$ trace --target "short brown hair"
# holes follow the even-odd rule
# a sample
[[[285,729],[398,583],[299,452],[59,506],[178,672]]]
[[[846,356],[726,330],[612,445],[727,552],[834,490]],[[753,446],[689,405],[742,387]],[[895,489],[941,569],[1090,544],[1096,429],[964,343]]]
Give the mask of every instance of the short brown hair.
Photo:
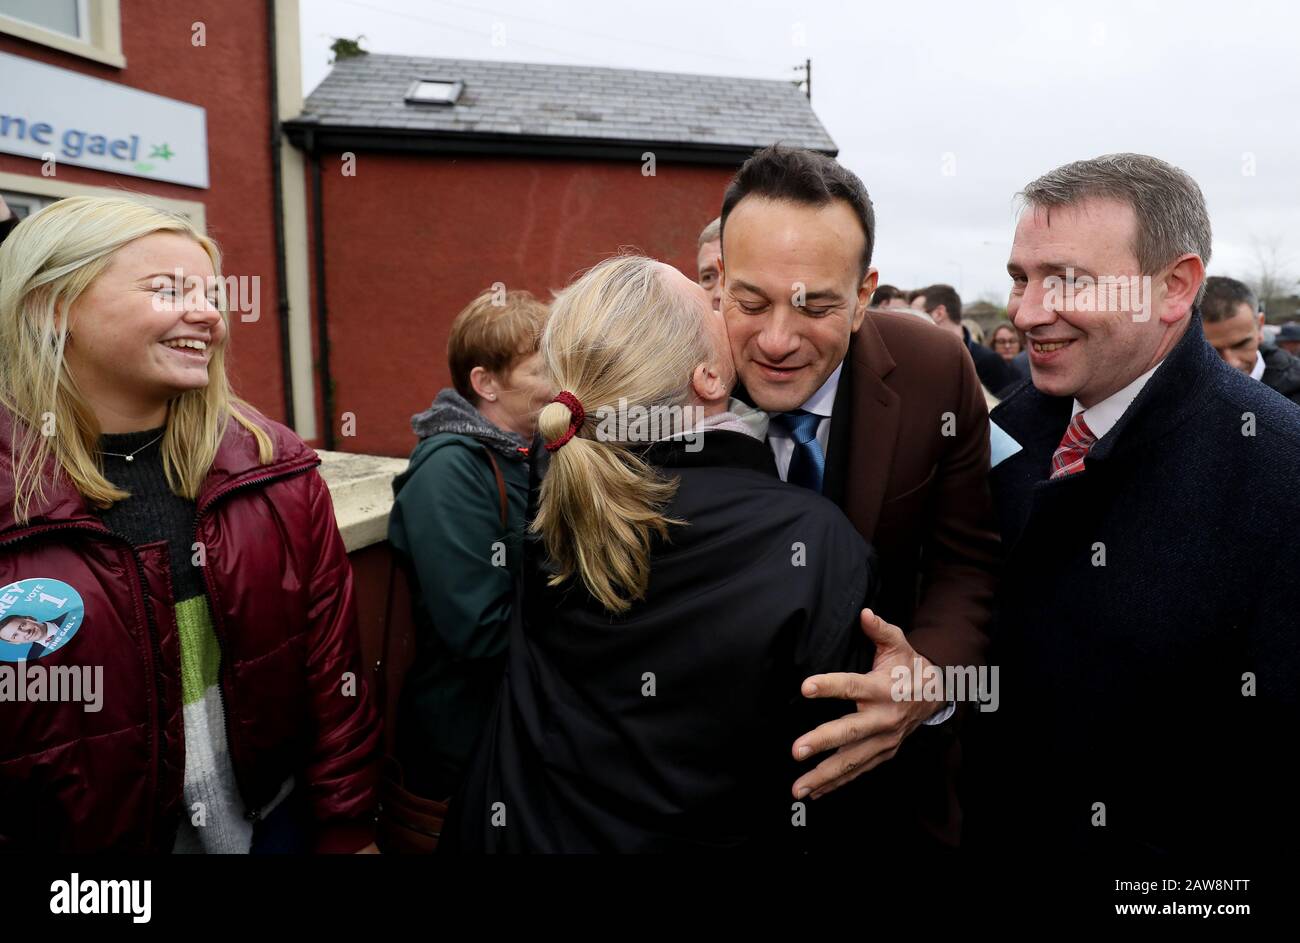
[[[469,377],[477,366],[496,374],[504,373],[520,360],[537,351],[549,308],[526,290],[500,291],[489,289],[479,295],[457,315],[452,325],[448,342],[448,360],[453,385],[459,394],[474,405],[479,401]]]

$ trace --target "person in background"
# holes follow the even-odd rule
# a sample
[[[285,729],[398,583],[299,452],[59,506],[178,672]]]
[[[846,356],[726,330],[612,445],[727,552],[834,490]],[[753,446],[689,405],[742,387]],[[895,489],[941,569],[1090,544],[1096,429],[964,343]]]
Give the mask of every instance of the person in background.
[[[1300,323],[1293,322],[1281,326],[1280,330],[1275,340],[1277,346],[1293,356],[1300,356]]]
[[[714,218],[702,231],[698,239],[697,255],[698,284],[708,293],[713,307],[718,308],[720,301],[720,271],[719,262],[721,253],[720,230],[720,218]]]
[[[0,587],[34,576],[66,583],[50,593],[81,598],[86,623],[46,657],[62,666],[96,666],[105,678],[101,710],[87,713],[81,703],[11,703],[0,710],[0,850],[241,853],[283,851],[373,852],[380,731],[361,660],[350,564],[316,454],[293,433],[232,395],[225,368],[229,337],[217,246],[186,219],[125,198],[71,197],[23,220],[0,248]]]
[[[870,307],[876,310],[892,310],[914,314],[929,323],[930,319],[925,313],[911,308],[909,301],[909,293],[890,285],[882,285],[877,288],[871,297]]]
[[[407,469],[393,483],[395,500],[389,523],[389,541],[410,576],[416,637],[415,656],[404,683],[398,707],[395,750],[410,791],[438,802],[453,794],[492,705],[504,670],[513,581],[519,568],[528,478],[528,446],[534,436],[537,413],[552,395],[537,350],[548,307],[526,291],[483,292],[458,314],[451,327],[447,355],[453,387],[439,391],[430,408],[412,417],[412,428],[418,438]]]
[[[557,295],[542,343],[548,378],[561,391],[540,415],[539,430],[550,456],[523,569],[524,603],[510,640],[509,666],[498,704],[443,831],[442,852],[760,852],[805,848],[819,831],[840,838],[824,809],[809,810],[806,823],[792,815],[788,784],[798,768],[788,752],[791,733],[838,713],[838,706],[799,697],[800,682],[811,672],[861,669],[867,656],[860,612],[875,586],[875,572],[865,543],[831,501],[781,480],[763,436],[767,416],[729,398],[736,379],[723,318],[700,287],[668,265],[643,257],[620,256],[601,263]],[[653,418],[638,433],[633,409]],[[626,425],[615,418],[630,403]]]
[[[1029,368],[1027,356],[1022,357],[1023,347],[1019,333],[1010,322],[1001,322],[994,329],[990,346],[993,351],[999,355],[1015,375],[1015,382],[1029,377]]]
[[[910,303],[913,308],[927,313],[936,325],[960,338],[973,361],[980,381],[987,390],[995,394],[1013,384],[1016,378],[1010,367],[1000,357],[973,339],[970,331],[961,320],[962,301],[953,286],[937,283],[915,292]]]
[[[1005,361],[1011,362],[1022,349],[1020,338],[1013,325],[1008,322],[1001,322],[994,329],[989,346]]]
[[[885,284],[878,286],[871,296],[870,306],[878,309],[901,308],[907,308],[909,305],[906,292],[894,286]]]
[[[1300,359],[1277,346],[1266,342],[1263,333],[1264,315],[1259,311],[1257,298],[1251,288],[1237,280],[1219,275],[1207,278],[1205,296],[1201,307],[1206,339],[1229,365],[1257,380],[1300,405]]]

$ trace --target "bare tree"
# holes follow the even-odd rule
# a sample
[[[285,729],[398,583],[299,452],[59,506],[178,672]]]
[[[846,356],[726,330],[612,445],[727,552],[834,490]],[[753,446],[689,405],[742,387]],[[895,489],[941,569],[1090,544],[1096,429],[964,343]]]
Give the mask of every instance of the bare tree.
[[[1267,237],[1252,237],[1255,272],[1247,281],[1255,292],[1264,311],[1271,312],[1276,310],[1279,302],[1292,295],[1298,282],[1290,263],[1290,258],[1282,252],[1282,236],[1275,234]]]

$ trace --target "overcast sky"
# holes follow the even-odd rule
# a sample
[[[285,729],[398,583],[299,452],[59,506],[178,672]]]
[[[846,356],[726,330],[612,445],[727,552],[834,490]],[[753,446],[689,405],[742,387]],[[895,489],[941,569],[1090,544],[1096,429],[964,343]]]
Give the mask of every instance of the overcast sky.
[[[968,302],[986,296],[1005,303],[1007,257],[1014,225],[1013,194],[1028,181],[1060,163],[1115,151],[1137,151],[1161,157],[1187,170],[1204,189],[1215,233],[1210,273],[1249,277],[1258,269],[1258,246],[1272,246],[1292,278],[1300,275],[1300,8],[1288,2],[988,2],[972,3],[690,0],[301,0],[304,92],[312,90],[328,72],[330,37],[364,35],[363,46],[372,52],[559,63],[788,79],[805,58],[813,59],[813,108],[841,150],[838,158],[865,180],[877,210],[877,264],[883,281],[906,288],[941,281],[953,283]]]

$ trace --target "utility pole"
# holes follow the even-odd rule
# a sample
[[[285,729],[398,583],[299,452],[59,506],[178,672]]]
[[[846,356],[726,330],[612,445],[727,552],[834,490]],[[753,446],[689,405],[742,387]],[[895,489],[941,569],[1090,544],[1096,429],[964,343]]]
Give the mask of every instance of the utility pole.
[[[802,77],[793,83],[797,87],[802,86],[809,101],[811,100],[811,60],[809,57],[802,66],[796,66],[792,69],[797,73],[802,73]]]

